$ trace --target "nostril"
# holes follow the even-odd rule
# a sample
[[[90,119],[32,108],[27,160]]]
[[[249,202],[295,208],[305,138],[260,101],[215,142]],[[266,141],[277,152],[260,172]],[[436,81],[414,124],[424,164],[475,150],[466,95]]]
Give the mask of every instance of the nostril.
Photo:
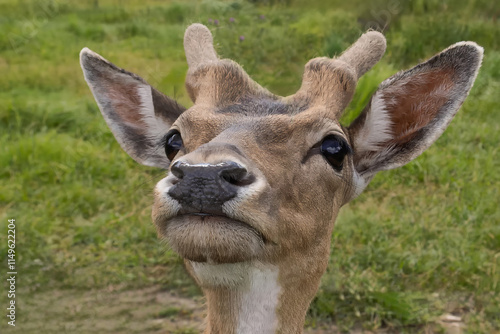
[[[235,179],[231,182],[230,183],[236,186],[242,187],[245,186],[252,184],[255,180],[255,177],[251,174],[248,173],[246,176],[240,179]]]
[[[182,166],[181,162],[177,161],[170,167],[170,172],[176,177],[181,180],[184,176],[184,171],[182,170]]]
[[[222,179],[231,184],[235,185],[239,182],[240,178],[239,179],[236,175],[226,172],[222,172],[220,176],[221,176]]]
[[[245,186],[250,184],[254,182],[255,178],[252,174],[248,173],[246,169],[236,164],[232,164],[220,172],[219,174],[222,179],[231,184],[237,186]]]

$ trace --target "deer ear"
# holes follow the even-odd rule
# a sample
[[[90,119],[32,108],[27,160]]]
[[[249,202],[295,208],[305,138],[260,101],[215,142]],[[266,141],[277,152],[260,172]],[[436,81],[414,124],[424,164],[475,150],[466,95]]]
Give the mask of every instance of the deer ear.
[[[380,84],[369,104],[361,114],[348,128],[354,152],[354,165],[357,172],[367,181],[378,171],[391,169],[402,166],[414,159],[432,144],[444,131],[466,98],[473,84],[482,61],[483,49],[473,42],[461,42],[452,46],[425,62],[409,70],[398,73]]]
[[[80,61],[84,76],[91,90],[103,116],[119,144],[134,160],[144,165],[164,168],[168,168],[169,162],[163,149],[162,140],[171,125],[185,109],[173,100],[153,88],[138,76],[119,68],[87,48],[83,48],[80,54]]]

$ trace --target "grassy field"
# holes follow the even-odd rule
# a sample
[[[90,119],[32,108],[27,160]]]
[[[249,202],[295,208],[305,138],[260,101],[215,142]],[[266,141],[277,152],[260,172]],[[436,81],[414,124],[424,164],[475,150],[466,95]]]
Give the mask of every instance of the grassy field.
[[[388,51],[380,63],[359,82],[357,92],[343,120],[346,125],[361,110],[379,83],[399,70],[414,65],[457,41],[474,40],[485,48],[484,63],[471,94],[448,130],[425,154],[402,169],[377,175],[364,194],[341,210],[332,239],[331,261],[317,297],[312,303],[307,322],[311,328],[334,322],[342,331],[357,328],[398,333],[441,332],[436,319],[448,313],[461,317],[467,333],[500,333],[500,109],[500,3],[487,0],[402,0],[365,2],[360,0],[217,1],[97,0],[83,2],[74,0],[0,0],[0,245],[2,289],[0,309],[6,308],[7,219],[17,219],[18,332],[29,333],[22,326],[55,323],[68,316],[64,308],[58,313],[50,310],[56,301],[46,296],[80,295],[100,289],[132,291],[158,285],[175,295],[198,299],[200,292],[184,272],[179,257],[158,242],[150,217],[153,186],[166,172],[140,166],[124,154],[107,128],[84,81],[78,61],[78,53],[85,45],[118,65],[142,76],[151,84],[189,107],[183,80],[187,69],[182,46],[183,33],[188,24],[202,21],[213,31],[219,55],[239,61],[254,79],[277,94],[289,95],[299,88],[304,64],[312,57],[338,54],[368,28],[383,30],[388,40]],[[77,321],[95,323],[101,314],[72,315]],[[160,314],[178,314],[168,304]],[[2,312],[0,329],[9,327]],[[176,333],[192,333],[188,326]],[[113,332],[135,332],[128,327]],[[27,307],[35,299],[38,307]]]

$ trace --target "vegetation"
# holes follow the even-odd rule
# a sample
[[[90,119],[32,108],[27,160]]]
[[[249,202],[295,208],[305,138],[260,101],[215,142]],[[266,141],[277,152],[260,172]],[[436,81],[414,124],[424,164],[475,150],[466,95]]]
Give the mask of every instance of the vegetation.
[[[402,169],[378,174],[363,195],[342,209],[332,239],[332,258],[319,292],[310,309],[307,325],[316,326],[333,320],[343,331],[355,327],[404,333],[440,330],[434,324],[439,315],[451,313],[464,318],[468,333],[500,333],[500,151],[500,117],[497,109],[500,105],[500,4],[487,0],[404,0],[364,2],[360,0],[216,1],[96,0],[92,1],[4,0],[0,2],[0,221],[0,252],[2,267],[6,269],[7,219],[16,218],[20,300],[36,299],[38,294],[56,290],[102,288],[119,284],[126,289],[160,284],[166,288],[191,297],[200,293],[185,273],[179,257],[158,242],[150,217],[153,186],[166,172],[138,165],[123,153],[107,128],[82,75],[77,54],[85,45],[116,64],[136,73],[184,105],[191,105],[183,85],[186,67],[182,43],[183,32],[188,24],[199,21],[208,25],[215,36],[218,53],[241,63],[254,79],[277,94],[290,95],[298,89],[304,64],[312,57],[338,54],[368,28],[383,30],[388,40],[388,51],[380,63],[359,81],[357,93],[342,121],[347,125],[367,102],[379,83],[399,70],[414,65],[457,41],[474,40],[485,48],[484,64],[468,99],[446,133],[422,156]],[[165,305],[165,316],[174,310]],[[3,292],[0,305],[6,305]]]

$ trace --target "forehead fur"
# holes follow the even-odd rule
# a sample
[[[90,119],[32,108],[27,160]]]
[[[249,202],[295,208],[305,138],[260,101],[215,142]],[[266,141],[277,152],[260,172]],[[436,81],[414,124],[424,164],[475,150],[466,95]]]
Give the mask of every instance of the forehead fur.
[[[246,96],[236,103],[221,108],[217,108],[215,112],[222,114],[234,114],[246,116],[251,116],[255,117],[272,115],[285,114],[293,115],[301,112],[307,109],[308,105],[300,104],[287,103],[281,99],[266,97],[254,97]]]

